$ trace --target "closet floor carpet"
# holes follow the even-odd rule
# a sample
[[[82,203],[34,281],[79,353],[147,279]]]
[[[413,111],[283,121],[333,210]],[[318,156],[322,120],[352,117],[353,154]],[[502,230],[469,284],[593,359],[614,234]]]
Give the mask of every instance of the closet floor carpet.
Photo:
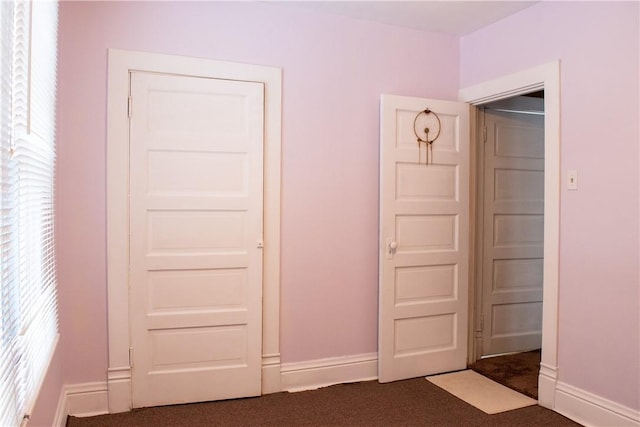
[[[538,379],[541,356],[541,349],[531,351],[507,355],[484,358],[479,360],[474,364],[469,366],[469,368],[503,385],[519,392],[534,399],[538,400]]]

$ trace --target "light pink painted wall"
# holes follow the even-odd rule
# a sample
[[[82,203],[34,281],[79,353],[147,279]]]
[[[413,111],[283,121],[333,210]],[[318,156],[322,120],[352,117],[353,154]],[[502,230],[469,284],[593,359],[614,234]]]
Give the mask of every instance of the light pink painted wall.
[[[105,199],[105,152],[107,47],[175,54],[282,67],[283,71],[281,350],[283,363],[377,351],[378,114],[380,93],[388,93],[448,99],[457,99],[459,43],[456,37],[425,33],[324,15],[296,7],[264,3],[60,2],[58,146],[58,260],[62,338],[67,384],[105,380],[107,369]]]
[[[63,352],[59,342],[50,361],[46,375],[40,388],[39,393],[30,416],[28,424],[29,427],[41,427],[52,426],[58,407],[59,399],[61,395],[64,384],[64,377],[62,356]]]
[[[639,3],[589,2],[541,2],[511,17],[461,39],[461,88],[557,59],[561,59],[561,169],[563,179],[568,170],[575,169],[579,175],[579,191],[568,192],[563,185],[561,192],[559,330],[559,380],[635,409],[640,409],[639,252],[639,70]]]

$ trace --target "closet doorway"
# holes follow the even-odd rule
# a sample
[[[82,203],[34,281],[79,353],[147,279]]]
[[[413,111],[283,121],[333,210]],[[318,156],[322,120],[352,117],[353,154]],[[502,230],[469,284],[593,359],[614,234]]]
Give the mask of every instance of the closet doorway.
[[[542,342],[542,321],[544,236],[544,91],[531,93],[486,104],[478,108],[477,196],[476,293],[475,358],[540,349]]]

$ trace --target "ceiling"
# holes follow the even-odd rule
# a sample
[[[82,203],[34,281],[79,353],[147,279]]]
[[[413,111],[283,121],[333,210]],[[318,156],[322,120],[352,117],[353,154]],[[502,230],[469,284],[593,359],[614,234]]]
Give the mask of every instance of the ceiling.
[[[459,36],[465,35],[515,13],[538,2],[536,1],[460,1],[450,0],[428,1],[298,1],[277,3],[298,6],[323,12],[420,30],[446,33]]]

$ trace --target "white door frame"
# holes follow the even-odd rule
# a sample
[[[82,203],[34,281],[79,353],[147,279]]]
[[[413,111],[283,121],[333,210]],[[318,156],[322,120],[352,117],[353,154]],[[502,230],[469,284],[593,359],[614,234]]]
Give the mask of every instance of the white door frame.
[[[558,300],[559,264],[559,222],[561,181],[560,176],[560,61],[554,61],[542,65],[465,88],[459,90],[459,99],[475,106],[543,89],[545,93],[544,102],[545,118],[544,143],[545,151],[544,214],[544,258],[543,289],[542,349],[539,381],[539,405],[553,409],[555,405],[555,395],[557,379]],[[470,320],[476,316],[469,315]],[[473,310],[473,302],[469,310]]]
[[[109,49],[108,58],[107,145],[107,258],[108,326],[109,359],[107,376],[108,404],[110,414],[131,410],[131,382],[129,310],[129,214],[128,210],[129,184],[129,120],[128,116],[129,74],[131,70],[260,82],[265,85],[264,180],[264,243],[262,362],[262,394],[280,391],[279,302],[280,294],[280,223],[281,107],[281,68],[268,67],[217,61],[197,58]]]

